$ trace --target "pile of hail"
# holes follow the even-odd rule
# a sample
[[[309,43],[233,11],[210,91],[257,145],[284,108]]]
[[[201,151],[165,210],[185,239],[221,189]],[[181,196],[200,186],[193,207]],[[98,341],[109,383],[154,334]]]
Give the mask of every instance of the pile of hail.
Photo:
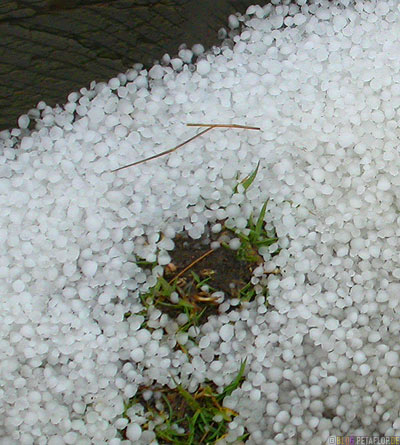
[[[139,404],[126,407],[141,387],[157,384],[173,388],[179,383],[191,393],[206,379],[221,389],[231,382],[246,358],[245,381],[223,401],[225,406],[237,412],[220,444],[244,443],[237,440],[247,431],[246,444],[322,444],[330,435],[400,435],[400,151],[400,6],[397,1],[299,0],[294,2],[273,0],[270,5],[249,7],[246,14],[229,16],[229,30],[222,44],[207,51],[200,45],[180,49],[178,58],[165,57],[148,71],[139,65],[105,83],[95,83],[69,95],[66,104],[50,108],[43,102],[18,119],[18,128],[0,133],[0,321],[0,445],[157,444],[154,432]],[[179,324],[159,311],[152,312],[151,329],[143,326],[141,296],[154,286],[169,260],[177,233],[199,240],[209,227],[217,233],[221,219],[243,230],[251,213],[257,215],[266,199],[265,228],[275,230],[279,241],[259,252],[263,259],[251,278],[258,295],[243,307],[231,307],[227,295],[218,312],[198,328],[191,328],[188,354],[174,346],[186,343],[188,335],[177,335]],[[198,129],[186,126],[190,122],[256,125],[261,131],[216,128],[172,153],[134,167],[113,171],[124,165],[158,153],[195,135]],[[238,179],[250,174],[259,162],[259,169],[251,188],[235,187]],[[150,270],[139,266],[137,258],[158,264]],[[268,286],[268,305],[261,291]],[[278,267],[281,274],[269,274]]]

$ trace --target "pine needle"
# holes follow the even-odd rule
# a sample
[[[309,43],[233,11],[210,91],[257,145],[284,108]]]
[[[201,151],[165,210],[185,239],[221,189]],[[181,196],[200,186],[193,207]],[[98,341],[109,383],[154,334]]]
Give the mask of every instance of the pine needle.
[[[212,124],[190,123],[185,124],[189,127],[208,127],[204,130],[199,132],[199,133],[180,144],[172,148],[152,156],[129,164],[110,171],[112,172],[116,172],[121,170],[127,168],[138,165],[157,158],[173,152],[177,150],[188,143],[199,137],[203,135],[214,128],[232,128],[239,129],[256,130],[260,131],[261,129],[257,127],[235,124]]]
[[[180,144],[179,144],[173,148],[152,156],[148,158],[143,159],[116,169],[112,170],[112,172],[116,172],[126,168],[141,164],[150,160],[155,159],[162,156],[170,153],[175,151],[193,140],[201,136],[209,131],[215,127],[213,126],[207,126],[209,127],[199,133]]]
[[[256,127],[243,125],[235,124],[211,124],[191,123],[187,123],[186,126],[191,127],[209,127],[211,126],[215,128],[232,128],[241,129],[256,130],[261,131],[261,127]]]
[[[188,270],[194,266],[196,264],[215,251],[213,250],[215,249],[210,249],[210,250],[201,255],[200,257],[195,260],[190,264],[187,266],[172,279],[169,282],[170,285],[172,283],[180,277]]]

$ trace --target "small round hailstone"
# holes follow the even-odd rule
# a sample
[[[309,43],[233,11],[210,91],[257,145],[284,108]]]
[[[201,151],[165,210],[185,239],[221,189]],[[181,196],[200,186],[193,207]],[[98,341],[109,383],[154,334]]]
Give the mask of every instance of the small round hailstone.
[[[255,389],[255,388],[250,391],[250,400],[255,401],[256,401],[260,400],[261,396],[261,391],[259,389]]]
[[[97,232],[102,226],[102,219],[97,215],[92,215],[87,217],[85,222],[87,229],[91,232]]]
[[[377,302],[382,303],[388,301],[389,297],[388,293],[384,291],[378,291],[376,299]]]
[[[144,358],[144,352],[142,348],[136,348],[131,351],[130,356],[134,362],[141,362]]]
[[[279,383],[282,379],[283,374],[283,370],[281,368],[277,367],[272,367],[271,369],[270,367],[268,374],[271,381],[274,382]]]
[[[238,238],[234,238],[229,241],[229,245],[230,249],[234,250],[238,250],[240,248],[241,244],[241,240]]]
[[[123,99],[119,101],[118,105],[118,109],[121,114],[129,114],[133,112],[134,108],[131,102],[127,100]]]
[[[347,22],[346,18],[341,14],[337,15],[333,18],[333,25],[336,32],[341,30],[342,29],[346,26]]]
[[[154,65],[150,70],[149,72],[149,76],[153,79],[161,79],[164,75],[164,70],[162,66],[158,65]]]
[[[199,348],[202,349],[208,348],[208,347],[210,344],[210,339],[208,335],[206,335],[202,337],[199,342]]]
[[[235,29],[239,27],[240,25],[240,23],[237,16],[233,14],[231,14],[228,18],[228,24],[231,29]]]
[[[305,16],[302,14],[296,14],[293,18],[293,23],[297,26],[299,26],[305,23],[307,20],[306,16]]]
[[[32,137],[27,137],[29,136],[22,138],[20,147],[21,147],[22,150],[27,150],[31,148],[32,148],[34,140]]]
[[[241,211],[240,206],[231,204],[227,206],[226,210],[226,214],[230,217],[236,217],[240,215]]]
[[[354,362],[358,364],[364,363],[367,359],[365,353],[362,351],[356,351],[353,358]]]
[[[211,232],[215,234],[216,233],[217,233],[221,232],[222,228],[222,225],[219,223],[214,224],[211,228]]]
[[[210,63],[206,60],[203,59],[203,60],[198,61],[196,69],[199,74],[202,75],[206,75],[210,72],[211,68]]]
[[[112,363],[108,363],[108,364],[104,366],[103,371],[104,375],[108,377],[114,377],[116,374],[118,370],[118,369],[116,365]]]
[[[364,154],[367,150],[367,146],[363,143],[357,143],[354,148],[354,152],[360,155]]]
[[[284,278],[280,283],[281,288],[285,290],[291,290],[295,287],[296,283],[294,277],[286,277],[288,278]]]
[[[38,417],[36,413],[32,412],[28,412],[25,417],[24,419],[24,423],[31,426],[35,424],[38,420]]]
[[[213,361],[210,365],[210,367],[213,371],[217,372],[221,370],[223,366],[223,363],[219,361]]]
[[[25,285],[23,281],[21,280],[15,280],[12,286],[14,291],[18,293],[22,292],[25,288]]]
[[[36,391],[33,391],[28,394],[28,400],[33,403],[35,404],[40,402],[42,400],[42,396],[40,392]]]
[[[108,145],[103,142],[100,142],[94,146],[94,150],[96,154],[100,157],[104,157],[108,155],[109,151],[109,149]]]
[[[134,423],[127,426],[126,435],[128,439],[132,441],[136,441],[139,440],[142,434],[142,430],[140,426],[140,425]]]
[[[105,124],[107,128],[112,128],[119,124],[120,121],[117,116],[113,115],[108,115],[105,120]],[[107,145],[103,143],[103,145]],[[96,146],[95,149],[96,151]],[[99,145],[98,143],[97,145]],[[96,152],[97,154],[97,151]]]
[[[139,343],[139,344],[144,345],[148,343],[150,341],[151,337],[151,333],[146,329],[142,329],[136,333],[136,338]]]
[[[234,330],[233,326],[229,324],[225,324],[220,328],[219,333],[221,339],[226,342],[229,342],[232,338],[234,334]]]
[[[171,261],[171,259],[168,253],[166,252],[162,252],[158,255],[157,260],[158,264],[163,266],[169,264]]]
[[[351,366],[351,362],[350,361],[347,357],[343,356],[342,356],[338,358],[336,365],[339,370],[343,370],[347,369]]]
[[[361,364],[359,368],[361,375],[366,376],[370,371],[370,366],[366,364]]]
[[[78,291],[78,293],[81,299],[85,301],[88,301],[93,298],[94,294],[94,290],[91,288],[87,286],[81,286]]]
[[[175,187],[174,190],[177,196],[181,198],[185,196],[187,193],[187,188],[183,185],[179,185]]]
[[[180,166],[182,162],[182,158],[179,155],[173,154],[169,157],[168,164],[169,166],[173,168],[176,168]]]
[[[337,383],[337,378],[334,376],[328,376],[326,379],[326,383],[330,386],[332,387],[333,386]]]
[[[178,104],[183,104],[187,102],[188,100],[188,95],[182,92],[178,92],[175,97],[175,102]]]
[[[63,436],[63,437],[66,444],[71,445],[75,444],[77,439],[78,439],[78,435],[76,432],[72,431],[71,431],[67,433]]]
[[[285,425],[289,422],[290,418],[290,414],[286,411],[281,411],[277,414],[276,418],[277,422],[278,422],[282,424],[286,424]]]
[[[393,351],[390,351],[385,354],[385,359],[386,363],[390,366],[396,366],[398,363],[399,359],[399,355],[397,352]]]
[[[319,168],[315,169],[314,169],[312,173],[312,176],[315,181],[320,183],[324,181],[325,177],[325,172],[323,169]]]
[[[348,131],[343,131],[342,133],[341,131],[338,137],[338,141],[340,146],[345,148],[350,146],[350,145],[354,144],[355,140],[354,134]]]
[[[204,53],[205,49],[203,45],[198,43],[192,46],[192,51],[195,56],[198,56]]]
[[[384,178],[380,178],[377,185],[378,190],[384,191],[388,191],[390,189],[391,185],[389,181],[386,177],[382,177]]]
[[[375,331],[371,332],[370,332],[368,336],[368,341],[372,343],[374,343],[378,342],[381,338],[381,334],[379,332]]]
[[[383,16],[387,15],[390,10],[390,8],[388,4],[385,2],[383,1],[376,3],[375,14],[379,16]]]
[[[30,121],[30,119],[28,115],[24,114],[18,118],[18,124],[19,128],[24,129],[28,128]]]
[[[31,325],[24,325],[20,330],[20,334],[24,336],[24,337],[31,338],[33,337],[35,332]]]
[[[128,129],[123,125],[118,125],[115,129],[115,135],[120,138],[125,138],[128,133]]]
[[[108,85],[112,91],[116,89],[121,85],[120,80],[116,77],[109,80]]]
[[[49,132],[50,137],[54,140],[58,140],[62,138],[63,136],[63,131],[61,128],[57,127],[52,127]],[[89,132],[86,134],[90,134]]]
[[[175,71],[179,71],[181,68],[182,70],[183,62],[180,58],[172,58],[170,64],[171,62],[172,67]]]
[[[297,309],[298,313],[299,316],[305,319],[309,319],[310,318],[312,314],[308,307],[304,305],[300,304]]]
[[[329,330],[333,331],[339,327],[339,321],[336,319],[332,318],[328,318],[325,322],[325,327]]]
[[[99,123],[103,120],[105,115],[103,109],[97,106],[96,106],[92,108],[87,113],[90,120],[94,123]]]
[[[178,53],[178,55],[183,61],[184,62],[188,64],[191,63],[193,57],[193,53],[190,49],[184,48],[185,49],[181,49]]]
[[[91,276],[91,277],[95,275],[97,271],[98,266],[96,262],[91,260],[88,260],[87,262],[86,260],[82,266],[82,272],[87,276]]]

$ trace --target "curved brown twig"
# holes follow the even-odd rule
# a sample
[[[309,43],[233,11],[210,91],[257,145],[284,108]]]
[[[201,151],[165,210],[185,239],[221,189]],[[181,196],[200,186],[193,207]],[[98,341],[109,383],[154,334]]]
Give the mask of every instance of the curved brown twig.
[[[255,127],[236,124],[208,124],[188,123],[187,126],[192,127],[208,127],[199,133],[180,144],[170,149],[152,156],[129,164],[115,169],[111,172],[116,172],[126,168],[132,167],[157,158],[175,151],[190,142],[199,137],[203,135],[209,131],[214,128],[232,128],[239,129],[258,130],[262,130],[258,127]]]

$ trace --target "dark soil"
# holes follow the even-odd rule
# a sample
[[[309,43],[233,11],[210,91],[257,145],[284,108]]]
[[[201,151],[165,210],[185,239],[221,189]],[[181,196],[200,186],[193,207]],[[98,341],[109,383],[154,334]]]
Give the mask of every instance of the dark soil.
[[[227,248],[220,247],[212,253],[196,264],[181,276],[190,281],[192,277],[191,271],[195,273],[201,278],[211,277],[206,283],[215,290],[224,292],[226,296],[237,297],[237,291],[247,284],[251,278],[252,274],[251,264],[238,260],[235,252]],[[211,249],[209,245],[205,245],[197,240],[189,239],[178,235],[175,239],[175,249],[170,254],[173,263],[177,268],[175,274],[177,274],[204,254]],[[233,288],[229,285],[234,284]]]
[[[179,235],[174,239],[175,247],[170,253],[172,262],[165,270],[165,277],[168,281],[172,280],[186,268],[191,265],[186,272],[179,276],[177,284],[180,289],[184,289],[182,297],[191,303],[195,304],[199,312],[203,311],[200,323],[204,324],[209,316],[218,314],[219,305],[212,299],[211,294],[217,291],[223,291],[226,299],[238,298],[240,290],[251,280],[253,264],[238,260],[235,252],[228,248],[221,246],[195,264],[192,264],[210,250],[210,242],[215,240],[223,234],[219,234],[208,234],[200,240],[196,240]],[[205,284],[209,286],[209,292],[202,292],[194,279],[194,273],[201,280],[207,280]],[[168,314],[168,308],[163,311]],[[170,316],[175,317],[171,312]]]

